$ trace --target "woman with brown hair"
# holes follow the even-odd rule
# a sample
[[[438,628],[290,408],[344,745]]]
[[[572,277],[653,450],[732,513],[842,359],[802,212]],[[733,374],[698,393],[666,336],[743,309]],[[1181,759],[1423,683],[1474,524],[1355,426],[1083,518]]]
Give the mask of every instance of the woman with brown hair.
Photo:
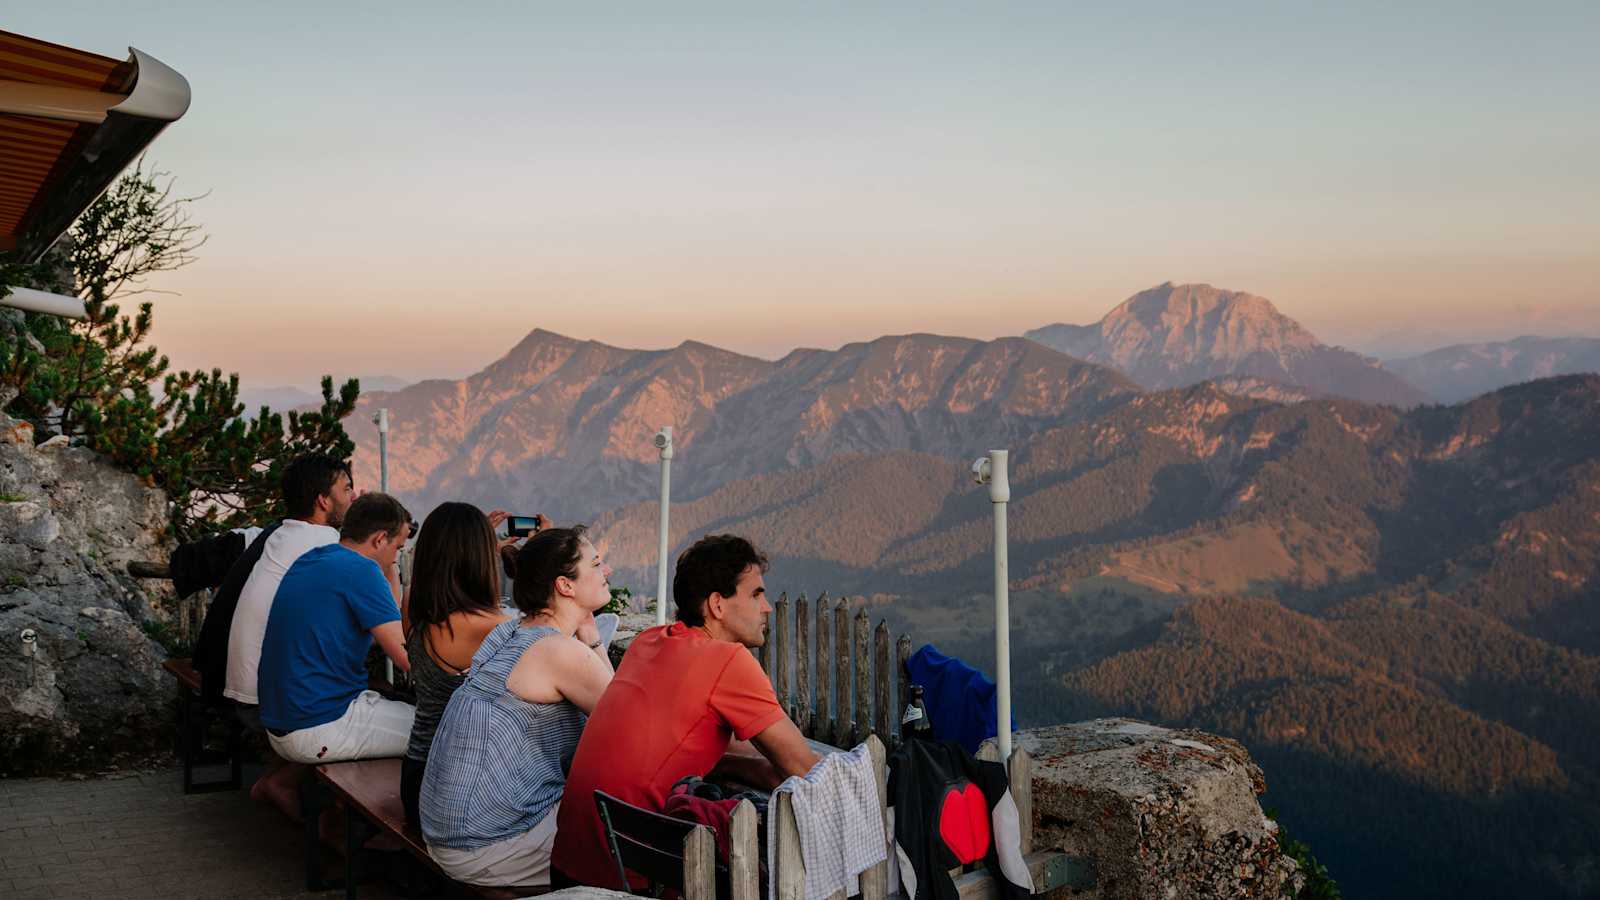
[[[417,710],[402,767],[401,794],[408,822],[418,823],[417,804],[426,764],[437,726],[451,696],[464,681],[475,652],[492,629],[512,616],[499,606],[499,560],[502,542],[496,537],[495,528],[507,515],[498,509],[487,516],[472,504],[447,501],[428,515],[419,533],[412,569],[413,577],[402,607],[407,633],[407,650],[412,662],[411,674],[417,697]]]

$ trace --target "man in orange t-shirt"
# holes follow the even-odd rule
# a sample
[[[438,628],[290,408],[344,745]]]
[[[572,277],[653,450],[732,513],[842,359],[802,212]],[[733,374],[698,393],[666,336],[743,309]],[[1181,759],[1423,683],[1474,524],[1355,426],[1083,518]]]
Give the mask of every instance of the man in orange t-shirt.
[[[573,759],[558,815],[552,866],[576,883],[623,889],[592,797],[598,789],[647,810],[660,811],[673,784],[686,776],[722,775],[749,785],[771,788],[790,775],[805,775],[819,758],[780,706],[766,675],[749,649],[764,644],[768,605],[763,577],[768,561],[748,540],[730,535],[709,535],[689,547],[677,560],[673,585],[678,621],[646,630],[635,639],[588,721]]]

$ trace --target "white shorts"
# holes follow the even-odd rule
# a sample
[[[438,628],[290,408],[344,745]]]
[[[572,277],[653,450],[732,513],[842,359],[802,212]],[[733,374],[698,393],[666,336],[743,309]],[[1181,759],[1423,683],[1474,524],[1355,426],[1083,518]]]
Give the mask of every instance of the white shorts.
[[[349,706],[342,717],[326,724],[291,732],[283,736],[268,733],[273,751],[288,760],[307,764],[403,756],[408,744],[416,708],[410,704],[386,699],[376,692],[368,690],[361,693]]]
[[[548,885],[551,880],[551,860],[559,802],[548,810],[543,818],[528,832],[481,848],[465,850],[428,846],[429,854],[442,870],[454,880],[474,885],[518,887]]]

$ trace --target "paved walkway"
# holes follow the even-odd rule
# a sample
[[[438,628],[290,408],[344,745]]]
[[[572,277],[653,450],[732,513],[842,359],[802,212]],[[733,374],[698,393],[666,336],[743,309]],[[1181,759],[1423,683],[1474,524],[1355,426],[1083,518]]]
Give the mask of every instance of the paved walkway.
[[[131,900],[162,897],[219,900],[226,898],[304,897],[331,900],[343,893],[304,893],[301,830],[279,813],[251,802],[245,790],[184,796],[180,770],[174,769],[89,780],[0,779],[0,897],[9,900],[92,897]],[[361,886],[362,900],[385,900],[393,896],[374,883]]]

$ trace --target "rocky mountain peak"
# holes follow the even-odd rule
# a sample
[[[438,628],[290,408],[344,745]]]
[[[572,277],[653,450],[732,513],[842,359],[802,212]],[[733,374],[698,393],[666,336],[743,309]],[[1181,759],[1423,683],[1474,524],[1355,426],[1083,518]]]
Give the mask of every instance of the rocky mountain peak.
[[[1100,323],[1101,335],[1110,344],[1113,360],[1120,365],[1141,365],[1153,353],[1170,362],[1198,362],[1204,360],[1240,361],[1257,352],[1279,356],[1307,351],[1320,345],[1315,336],[1278,310],[1268,299],[1243,292],[1223,290],[1207,284],[1176,284],[1169,282],[1134,295],[1109,313]]]
[[[1428,399],[1426,395],[1373,360],[1345,350],[1324,345],[1314,335],[1263,297],[1204,284],[1178,284],[1170,281],[1131,296],[1092,326],[1058,324],[1028,331],[1026,337],[1083,360],[1115,367],[1146,388],[1178,387],[1213,378],[1246,376],[1303,388],[1315,393],[1344,396],[1365,401],[1410,406]]]

